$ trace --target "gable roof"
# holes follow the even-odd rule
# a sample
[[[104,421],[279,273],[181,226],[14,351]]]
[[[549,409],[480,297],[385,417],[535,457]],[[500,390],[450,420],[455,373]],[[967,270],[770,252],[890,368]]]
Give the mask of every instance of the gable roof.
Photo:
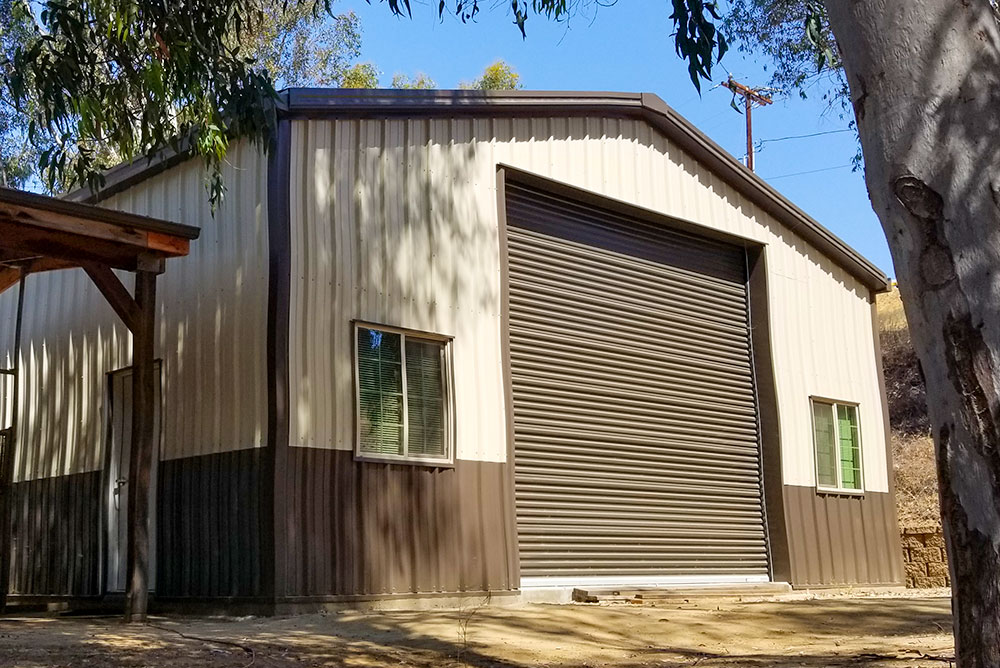
[[[743,196],[832,259],[876,293],[889,290],[889,279],[878,267],[790,201],[671,108],[658,95],[647,93],[549,91],[392,90],[291,88],[281,93],[280,115],[292,119],[357,117],[376,118],[434,116],[517,116],[562,115],[574,116],[593,115],[641,119],[650,124]],[[165,150],[151,161],[142,160],[114,168],[106,174],[106,187],[95,195],[84,189],[71,194],[69,198],[99,201],[183,160],[188,155]]]

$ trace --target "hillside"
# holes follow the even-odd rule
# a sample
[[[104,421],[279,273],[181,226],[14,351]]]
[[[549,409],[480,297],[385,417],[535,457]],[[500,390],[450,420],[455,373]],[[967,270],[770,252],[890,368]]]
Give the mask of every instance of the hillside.
[[[902,527],[939,523],[939,512],[933,442],[927,417],[925,389],[919,363],[913,349],[898,289],[894,287],[892,292],[878,296],[879,325],[892,437],[893,464],[895,473],[898,516]]]

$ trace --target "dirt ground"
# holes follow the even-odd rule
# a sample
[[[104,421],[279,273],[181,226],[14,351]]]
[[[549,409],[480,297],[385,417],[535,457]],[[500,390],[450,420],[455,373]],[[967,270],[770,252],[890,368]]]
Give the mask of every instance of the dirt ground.
[[[0,618],[0,666],[36,667],[41,666],[168,666],[172,668],[216,667],[220,668],[310,666],[470,666],[508,668],[535,666],[698,666],[709,667],[752,666],[949,666],[953,652],[950,634],[949,599],[938,591],[929,595],[879,596],[815,596],[796,594],[759,600],[696,600],[640,605],[618,604],[497,606],[413,612],[346,612],[278,618],[156,618],[147,626],[128,626],[111,617],[53,617],[29,616]]]

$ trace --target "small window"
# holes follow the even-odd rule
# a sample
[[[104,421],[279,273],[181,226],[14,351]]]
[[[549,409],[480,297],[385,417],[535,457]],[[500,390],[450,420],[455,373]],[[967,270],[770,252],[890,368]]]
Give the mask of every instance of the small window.
[[[357,453],[360,458],[413,461],[427,463],[451,463],[452,449],[450,371],[450,342],[446,338],[428,334],[413,333],[386,327],[357,324],[355,342],[357,389]]]
[[[860,436],[857,405],[854,405],[812,399],[812,413],[817,474],[817,487],[825,490],[858,492],[863,490]]]

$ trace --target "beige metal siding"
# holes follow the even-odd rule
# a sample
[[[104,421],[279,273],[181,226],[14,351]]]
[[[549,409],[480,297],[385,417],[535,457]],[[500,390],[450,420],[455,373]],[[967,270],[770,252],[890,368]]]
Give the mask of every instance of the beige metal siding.
[[[437,329],[456,336],[456,392],[459,397],[458,457],[503,461],[505,454],[499,325],[499,281],[495,171],[503,163],[637,205],[766,244],[776,389],[778,395],[785,484],[815,485],[808,397],[814,393],[860,404],[866,487],[878,491],[888,491],[881,402],[879,396],[867,288],[814,248],[737,193],[643,121],[611,118],[443,118],[438,119],[338,120],[296,121],[293,136],[293,273],[291,327],[291,443],[345,449],[352,448],[349,319],[358,317],[421,329]]]
[[[507,183],[511,364],[515,432],[516,496],[522,574],[526,577],[767,577],[768,566],[764,534],[756,408],[750,355],[745,256],[742,248],[680,233]]]
[[[455,182],[448,174],[463,174],[469,160],[432,138],[459,131],[456,141],[470,142],[472,136],[446,121],[401,122],[391,123],[350,121],[341,123],[295,122],[291,174],[292,272],[290,370],[291,376],[290,441],[292,445],[345,450],[354,449],[352,319],[455,336],[453,359],[457,420],[455,453],[460,460],[504,461],[506,445],[499,343],[498,237],[495,222],[495,204],[479,196],[490,187],[470,174]]]
[[[186,258],[168,261],[166,273],[158,280],[157,337],[156,354],[164,360],[164,427],[162,457],[166,459],[261,446],[266,438],[266,298],[267,294],[266,159],[255,150],[243,145],[233,148],[225,174],[229,190],[225,204],[211,217],[200,161],[190,160],[102,202],[103,206],[199,226],[203,231]],[[102,469],[105,449],[104,406],[106,399],[106,372],[129,365],[130,334],[81,269],[33,275],[27,278],[22,356],[21,426],[15,466],[16,481]],[[0,295],[0,323],[13,323],[16,306],[15,288]],[[8,360],[13,343],[13,326],[0,328],[0,357]],[[131,275],[121,275],[127,286],[131,286]]]

